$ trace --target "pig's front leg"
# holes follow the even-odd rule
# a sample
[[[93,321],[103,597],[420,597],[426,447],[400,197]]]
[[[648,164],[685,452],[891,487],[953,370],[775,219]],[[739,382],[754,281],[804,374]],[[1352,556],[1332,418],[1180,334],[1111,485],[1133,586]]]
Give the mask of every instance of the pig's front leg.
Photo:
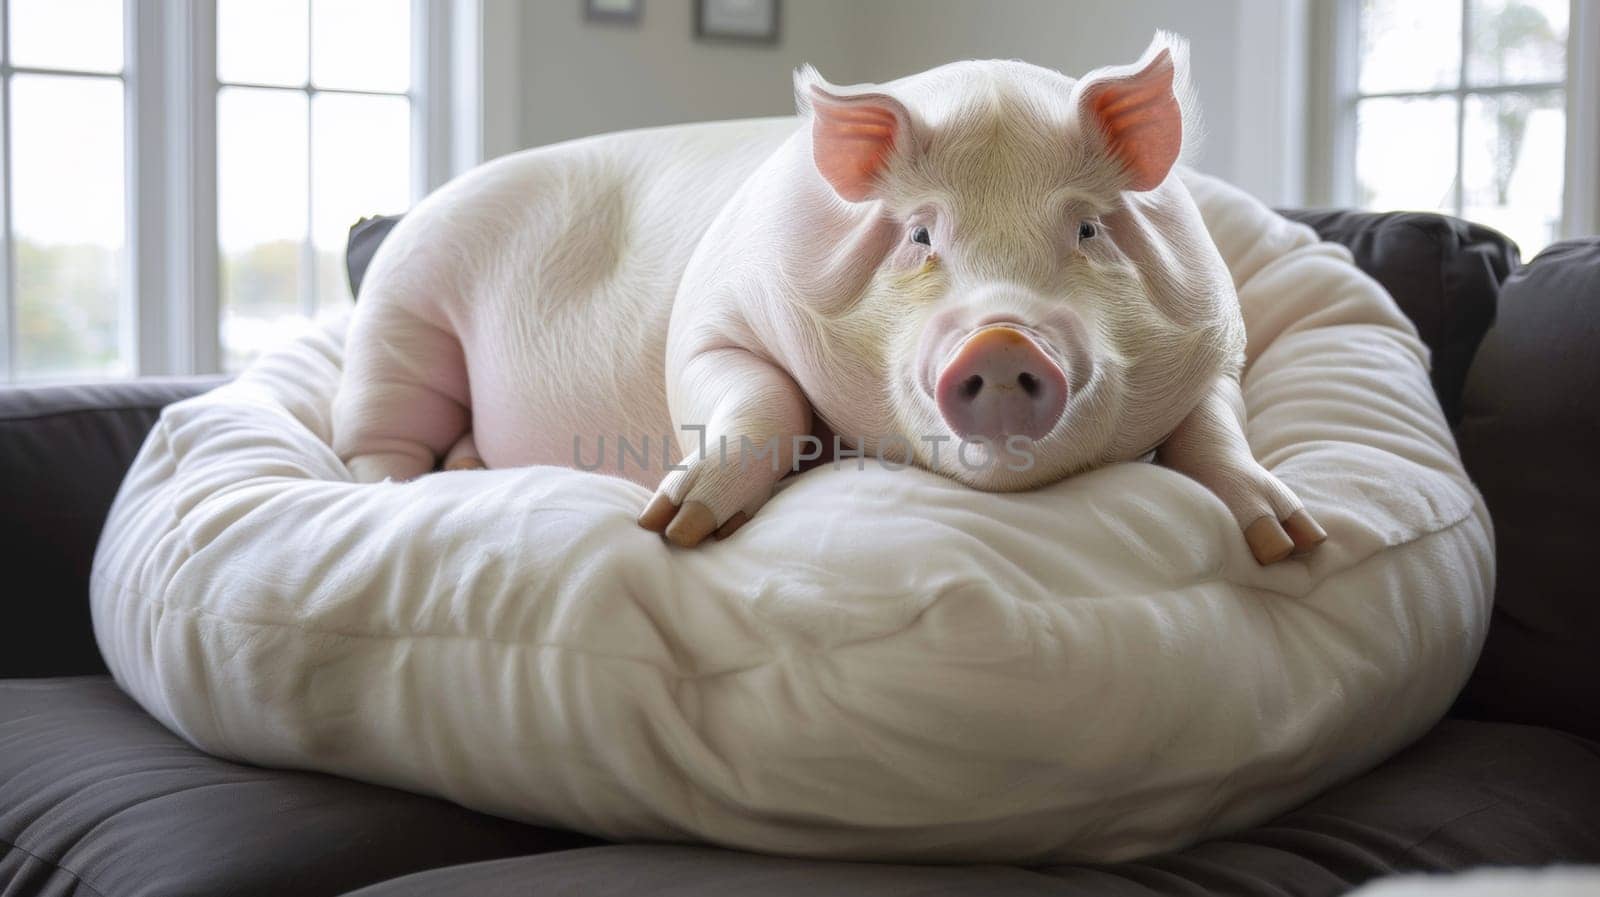
[[[800,389],[785,372],[742,348],[721,348],[700,353],[689,360],[672,384],[674,419],[686,441],[686,455],[664,479],[638,519],[641,527],[664,534],[668,540],[682,547],[694,547],[715,531],[720,538],[731,534],[769,498],[776,482],[793,467],[796,437],[809,431],[812,412]],[[682,428],[704,426],[703,447],[696,431]]]
[[[1243,432],[1243,403],[1238,382],[1230,376],[1220,377],[1200,405],[1183,420],[1157,452],[1158,461],[1204,484],[1225,503],[1236,519],[1257,562],[1264,565],[1310,551],[1327,538],[1323,529],[1309,514],[1298,497],[1254,458]]]

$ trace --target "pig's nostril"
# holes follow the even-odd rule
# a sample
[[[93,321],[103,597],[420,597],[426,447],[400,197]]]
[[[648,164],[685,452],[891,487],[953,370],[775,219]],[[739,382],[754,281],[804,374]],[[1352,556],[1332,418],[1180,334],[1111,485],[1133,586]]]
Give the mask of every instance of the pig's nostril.
[[[941,417],[952,432],[964,438],[976,435],[995,440],[1021,436],[1038,441],[1053,432],[1063,418],[1068,390],[1065,372],[1033,338],[1015,328],[997,325],[984,327],[966,338],[953,355],[945,361],[930,391]]]

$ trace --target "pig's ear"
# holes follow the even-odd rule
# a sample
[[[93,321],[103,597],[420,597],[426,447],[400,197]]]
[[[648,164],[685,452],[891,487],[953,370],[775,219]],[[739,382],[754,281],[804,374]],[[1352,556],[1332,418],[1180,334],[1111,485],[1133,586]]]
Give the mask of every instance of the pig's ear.
[[[1151,190],[1163,182],[1183,151],[1185,134],[1185,107],[1193,108],[1187,77],[1187,42],[1173,35],[1160,31],[1137,64],[1099,69],[1082,78],[1074,90],[1079,119],[1103,140],[1104,150],[1127,177],[1122,188],[1137,191]]]
[[[861,202],[875,197],[883,174],[896,151],[908,148],[911,140],[908,112],[900,102],[889,95],[866,88],[836,88],[824,81],[812,67],[804,66],[795,75],[797,104],[802,115],[809,111],[811,115],[813,159],[818,170],[839,196],[851,202]]]

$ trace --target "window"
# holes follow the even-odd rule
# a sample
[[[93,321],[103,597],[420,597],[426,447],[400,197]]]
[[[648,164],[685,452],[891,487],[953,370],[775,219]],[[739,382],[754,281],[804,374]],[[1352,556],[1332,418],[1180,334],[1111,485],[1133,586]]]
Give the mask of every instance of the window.
[[[347,228],[362,215],[398,212],[481,157],[480,11],[463,0],[0,0],[0,383],[236,369],[305,319],[351,302],[342,262]]]
[[[121,0],[0,0],[0,239],[0,304],[7,338],[0,347],[0,377],[22,381],[68,377],[125,375],[132,370],[127,283],[124,141],[124,15]]]
[[[1528,259],[1549,243],[1580,229],[1574,207],[1595,208],[1592,179],[1568,177],[1568,110],[1592,98],[1568,97],[1573,90],[1592,91],[1569,76],[1574,53],[1590,52],[1584,41],[1568,38],[1574,9],[1569,0],[1344,0],[1337,37],[1348,60],[1335,75],[1338,86],[1337,113],[1332,201],[1366,208],[1436,210],[1482,222],[1512,237]]]
[[[408,0],[219,0],[217,11],[217,159],[221,345],[225,368],[236,369],[262,350],[283,340],[285,330],[325,309],[349,306],[351,299],[343,269],[343,251],[348,227],[363,214],[404,212],[411,200],[411,11]]]

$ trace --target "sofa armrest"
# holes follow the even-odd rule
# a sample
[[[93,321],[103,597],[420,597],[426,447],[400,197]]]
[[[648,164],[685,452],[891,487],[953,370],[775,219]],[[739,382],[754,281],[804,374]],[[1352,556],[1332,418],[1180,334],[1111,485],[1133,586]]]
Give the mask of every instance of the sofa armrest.
[[[9,625],[0,626],[0,678],[105,673],[93,635],[88,604],[88,584],[94,551],[104,521],[125,472],[164,405],[207,391],[225,381],[223,377],[141,380],[85,385],[0,388],[0,567],[12,587],[1,592]]]
[[[1600,535],[1600,473],[1600,236],[1552,244],[1505,283],[1497,323],[1487,334],[1466,379],[1458,441],[1467,470],[1481,491],[1494,520],[1498,569],[1494,614],[1483,652],[1456,713],[1501,721],[1555,726],[1591,739],[1600,739],[1600,593],[1593,554]]]

